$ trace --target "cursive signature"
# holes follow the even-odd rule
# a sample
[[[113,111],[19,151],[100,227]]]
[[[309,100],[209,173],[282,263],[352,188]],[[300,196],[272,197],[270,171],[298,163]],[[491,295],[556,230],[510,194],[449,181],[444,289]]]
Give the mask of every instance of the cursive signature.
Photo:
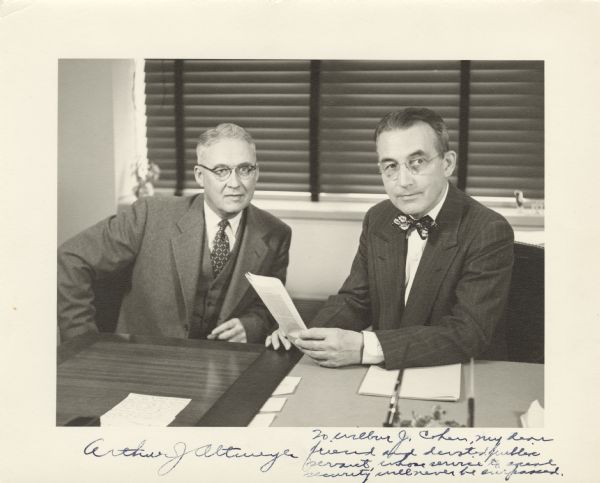
[[[100,458],[109,456],[116,457],[157,459],[162,462],[157,471],[160,476],[166,475],[179,465],[186,456],[190,455],[200,458],[254,459],[261,462],[259,468],[260,472],[267,472],[272,469],[276,462],[281,458],[285,459],[289,458],[298,459],[287,447],[281,451],[246,451],[237,446],[210,443],[188,449],[188,445],[181,441],[174,444],[172,450],[167,451],[146,449],[146,440],[141,441],[134,447],[125,446],[120,448],[105,448],[103,444],[105,438],[98,438],[87,444],[83,451],[84,455]]]

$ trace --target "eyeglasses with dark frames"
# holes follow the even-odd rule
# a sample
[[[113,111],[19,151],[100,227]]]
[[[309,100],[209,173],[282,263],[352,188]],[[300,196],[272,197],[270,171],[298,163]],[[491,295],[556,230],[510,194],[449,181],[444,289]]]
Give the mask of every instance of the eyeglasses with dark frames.
[[[199,166],[209,171],[220,181],[224,181],[228,180],[233,172],[235,171],[240,178],[244,180],[251,179],[255,175],[257,168],[257,164],[242,164],[235,167],[223,166],[215,168],[210,168],[202,164],[198,163]]]

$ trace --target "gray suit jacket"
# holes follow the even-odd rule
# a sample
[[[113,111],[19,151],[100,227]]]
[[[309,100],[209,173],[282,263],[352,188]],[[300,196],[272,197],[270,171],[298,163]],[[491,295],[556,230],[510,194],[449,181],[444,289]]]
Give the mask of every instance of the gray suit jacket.
[[[455,363],[480,355],[490,344],[496,326],[503,317],[509,290],[513,260],[513,230],[504,218],[450,185],[448,195],[436,220],[440,228],[430,233],[405,308],[402,299],[404,280],[406,235],[391,222],[399,212],[388,199],[369,209],[365,217],[358,250],[349,275],[338,294],[331,297],[310,325],[362,330],[371,325],[381,344],[387,368],[422,366]]]
[[[143,198],[111,217],[91,227],[63,244],[58,252],[58,322],[63,340],[90,330],[97,330],[95,319],[93,281],[132,267],[131,288],[123,299],[117,332],[174,337],[187,337],[195,298],[197,281],[201,270],[202,246],[204,230],[203,196],[182,198]],[[248,342],[261,343],[273,328],[269,313],[243,275],[247,272],[277,277],[285,283],[292,229],[271,214],[250,205],[246,212],[245,229],[233,273],[218,318],[218,324],[237,316],[245,327]]]

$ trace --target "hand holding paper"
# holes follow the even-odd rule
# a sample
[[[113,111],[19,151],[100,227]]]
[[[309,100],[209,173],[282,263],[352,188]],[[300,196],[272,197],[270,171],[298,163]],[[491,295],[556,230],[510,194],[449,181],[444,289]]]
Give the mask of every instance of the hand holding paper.
[[[246,277],[272,315],[278,323],[281,331],[285,336],[289,336],[301,330],[306,330],[306,326],[281,281],[278,278],[256,275],[247,272]]]

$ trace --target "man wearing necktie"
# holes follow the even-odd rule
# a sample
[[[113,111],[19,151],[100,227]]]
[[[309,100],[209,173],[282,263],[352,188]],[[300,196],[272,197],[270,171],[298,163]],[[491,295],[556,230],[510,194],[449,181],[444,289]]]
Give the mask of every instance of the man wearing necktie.
[[[426,108],[408,108],[403,111],[389,113],[379,123],[375,132],[376,149],[383,183],[389,199],[372,207],[365,216],[358,250],[348,277],[337,295],[331,297],[312,322],[309,329],[296,334],[295,345],[321,365],[331,367],[353,364],[384,364],[387,369],[447,364],[465,361],[489,349],[498,355],[506,348],[501,334],[495,332],[502,318],[508,294],[513,260],[513,230],[505,219],[449,184],[456,162],[456,153],[449,149],[449,135],[445,124],[440,115]],[[277,330],[265,342],[277,349],[282,345],[289,349],[289,343]]]
[[[187,197],[153,197],[143,198],[64,243],[59,249],[58,266],[58,320],[62,341],[87,331],[96,331],[93,283],[118,273],[131,272],[131,287],[124,295],[116,331],[122,333],[191,338],[219,339],[234,342],[262,342],[273,329],[273,319],[243,275],[248,272],[276,277],[285,282],[291,236],[290,228],[272,215],[253,206],[251,202],[258,177],[258,170],[254,141],[244,129],[234,124],[222,124],[201,134],[197,146],[198,163],[194,168],[195,179],[204,190],[203,194]]]

